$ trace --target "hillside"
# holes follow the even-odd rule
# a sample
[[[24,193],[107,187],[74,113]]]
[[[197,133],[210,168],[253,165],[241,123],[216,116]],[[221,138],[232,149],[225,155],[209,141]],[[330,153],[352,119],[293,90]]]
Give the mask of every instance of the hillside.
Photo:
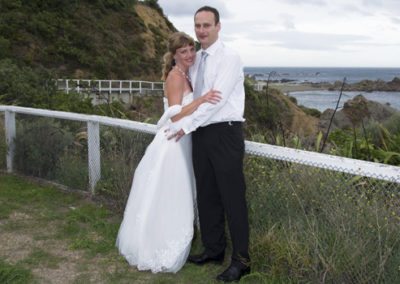
[[[273,144],[286,144],[286,140],[290,140],[295,137],[299,138],[308,144],[313,142],[315,136],[318,132],[318,118],[308,114],[294,102],[280,91],[276,89],[270,88],[267,95],[266,90],[259,92],[253,90],[250,84],[246,83],[246,106],[245,110],[246,124],[245,130],[246,132],[246,139]]]
[[[18,65],[50,70],[58,77],[117,79],[138,79],[159,80],[162,56],[166,49],[166,40],[169,34],[176,30],[164,15],[162,9],[158,6],[157,1],[115,0],[80,1],[46,0],[0,0],[0,59],[10,59]]]

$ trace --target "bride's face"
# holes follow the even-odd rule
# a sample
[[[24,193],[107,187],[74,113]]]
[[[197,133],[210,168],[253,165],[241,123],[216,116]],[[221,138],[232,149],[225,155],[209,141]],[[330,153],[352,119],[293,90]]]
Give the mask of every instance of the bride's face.
[[[180,67],[188,68],[194,64],[196,55],[195,47],[190,45],[187,45],[177,49],[174,58],[175,60],[177,65],[182,66]]]

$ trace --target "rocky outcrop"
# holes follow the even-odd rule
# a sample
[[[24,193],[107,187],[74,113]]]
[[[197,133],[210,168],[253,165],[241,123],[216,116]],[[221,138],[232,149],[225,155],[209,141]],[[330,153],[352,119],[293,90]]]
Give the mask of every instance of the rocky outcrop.
[[[365,123],[368,120],[374,120],[379,122],[383,122],[389,118],[398,111],[388,105],[379,103],[374,101],[370,101],[361,95],[359,95],[344,103],[343,109],[337,111],[334,117],[332,122],[331,131],[336,128],[344,129],[347,128],[359,127],[362,121]],[[319,124],[319,128],[324,132],[328,129],[329,123],[334,112],[334,109],[327,109],[321,114]]]

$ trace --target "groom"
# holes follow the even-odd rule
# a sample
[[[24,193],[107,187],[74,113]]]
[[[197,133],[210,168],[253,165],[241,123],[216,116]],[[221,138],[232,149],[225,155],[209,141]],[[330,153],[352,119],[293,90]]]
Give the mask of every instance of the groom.
[[[249,239],[249,231],[247,207],[245,197],[245,183],[243,171],[244,141],[242,128],[245,97],[243,68],[240,58],[236,52],[225,46],[219,38],[219,33],[221,28],[219,13],[215,8],[204,6],[196,11],[194,18],[196,36],[201,45],[201,49],[197,54],[196,62],[190,71],[194,90],[194,98],[202,95],[211,89],[220,91],[222,99],[218,104],[203,104],[191,115],[182,120],[180,125],[181,129],[169,138],[175,137],[178,141],[184,134],[192,133],[193,149],[193,165],[196,179],[197,197],[202,241],[205,249],[200,255],[188,256],[190,262],[200,265],[210,262],[223,263],[226,245],[225,228],[225,214],[227,219],[232,243],[233,251],[230,266],[216,278],[226,282],[236,281],[250,272],[248,247]]]

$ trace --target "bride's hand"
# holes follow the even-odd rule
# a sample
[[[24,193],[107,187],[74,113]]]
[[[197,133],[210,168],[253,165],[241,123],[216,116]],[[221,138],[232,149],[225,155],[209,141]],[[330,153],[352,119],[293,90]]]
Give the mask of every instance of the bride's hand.
[[[209,103],[215,104],[219,102],[221,99],[221,92],[216,90],[211,89],[210,91],[209,91],[204,95],[199,98],[202,100],[202,103],[208,102]]]

